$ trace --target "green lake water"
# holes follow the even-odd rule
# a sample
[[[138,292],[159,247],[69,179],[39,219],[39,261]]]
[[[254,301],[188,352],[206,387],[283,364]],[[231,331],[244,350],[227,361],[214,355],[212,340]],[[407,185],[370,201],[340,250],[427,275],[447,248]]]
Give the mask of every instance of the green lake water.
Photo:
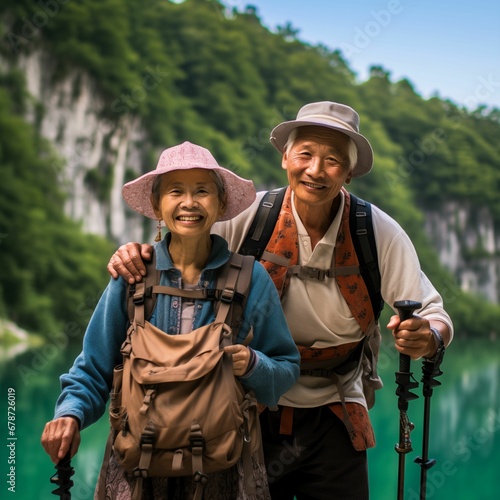
[[[500,353],[498,342],[455,340],[445,357],[442,369],[444,373],[438,380],[443,384],[434,390],[431,405],[429,456],[438,462],[427,472],[427,499],[450,500],[497,500],[500,496]],[[1,418],[0,499],[47,500],[59,498],[51,494],[53,487],[48,480],[54,471],[53,466],[40,445],[40,436],[45,422],[52,417],[53,407],[59,391],[58,375],[69,368],[77,352],[73,350],[65,350],[55,342],[34,351],[28,351],[8,361],[2,359],[0,367],[1,382],[0,399]],[[399,438],[399,414],[395,392],[395,371],[398,365],[398,357],[390,344],[383,344],[379,367],[385,386],[377,395],[376,405],[371,411],[377,442],[377,446],[369,451],[371,500],[390,500],[397,499],[398,455],[393,447]],[[74,485],[71,491],[73,500],[91,500],[108,430],[107,416],[103,416],[98,423],[82,432],[82,445],[72,463],[75,468]],[[421,397],[409,403],[408,415],[415,426],[412,436],[413,451],[405,455],[405,500],[419,499],[420,466],[413,462],[421,453],[423,405],[422,384],[414,391]],[[417,380],[421,379],[421,362],[412,362],[411,368]]]

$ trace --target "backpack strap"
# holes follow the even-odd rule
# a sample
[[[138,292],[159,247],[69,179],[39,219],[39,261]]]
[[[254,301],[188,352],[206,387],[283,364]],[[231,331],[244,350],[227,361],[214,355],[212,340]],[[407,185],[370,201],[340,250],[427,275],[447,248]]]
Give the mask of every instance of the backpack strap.
[[[372,213],[372,208],[370,203],[350,193],[351,199],[349,221],[353,243],[358,257],[360,268],[360,272],[368,290],[376,322],[377,321],[384,306],[384,302],[381,295],[381,278],[378,263],[378,257],[373,228]]]
[[[159,285],[161,271],[156,269],[156,255],[154,250],[151,261],[145,262],[146,268],[146,274],[140,282],[128,286],[127,301],[127,309],[130,323],[137,322],[143,326],[145,321],[150,318],[154,308],[158,294],[165,294],[194,299],[216,300],[215,308],[217,316],[215,321],[227,323],[233,331],[233,336],[236,336],[239,330],[243,313],[250,287],[253,269],[254,257],[231,253],[231,257],[219,273],[215,289],[186,290],[173,287]]]
[[[217,290],[221,290],[221,294],[215,306],[216,314],[215,322],[223,322],[229,325],[233,332],[233,338],[236,336],[241,326],[243,313],[250,287],[255,257],[248,255],[244,256],[236,253],[231,253],[231,257],[219,274],[216,286]],[[251,341],[251,332],[244,343],[247,344]]]
[[[153,287],[159,284],[160,280],[161,271],[156,269],[156,254],[153,247],[152,252],[152,256],[150,261],[143,261],[146,268],[146,274],[139,283],[129,284],[127,287],[127,311],[130,324],[133,323],[135,315],[135,306],[144,304],[143,315],[144,319],[149,319],[151,316],[155,306],[157,295],[153,293]]]
[[[238,252],[243,255],[252,255],[259,261],[270,239],[273,232],[280,212],[287,186],[275,189],[267,192],[262,199],[246,237]]]

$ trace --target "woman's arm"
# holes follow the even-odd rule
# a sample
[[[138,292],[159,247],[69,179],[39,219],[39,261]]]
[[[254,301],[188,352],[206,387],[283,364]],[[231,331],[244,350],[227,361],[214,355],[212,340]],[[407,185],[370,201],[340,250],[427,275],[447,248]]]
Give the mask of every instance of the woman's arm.
[[[127,316],[125,299],[127,284],[121,279],[117,281],[111,280],[103,294],[93,314],[86,331],[83,341],[83,348],[68,373],[60,377],[62,391],[56,403],[55,419],[64,416],[72,416],[78,419],[82,429],[90,425],[99,419],[104,412],[112,382],[113,372],[114,367],[121,362],[122,358],[120,348],[126,336]]]
[[[243,385],[248,389],[254,390],[258,401],[269,406],[274,406],[282,395],[293,385],[299,376],[300,366],[300,356],[293,340],[285,319],[277,291],[270,277],[262,265],[256,261],[254,265],[251,288],[247,301],[243,317],[243,324],[238,337],[239,341],[243,341],[250,328],[253,327],[253,338],[250,345],[257,357],[254,367],[245,375],[239,378]]]

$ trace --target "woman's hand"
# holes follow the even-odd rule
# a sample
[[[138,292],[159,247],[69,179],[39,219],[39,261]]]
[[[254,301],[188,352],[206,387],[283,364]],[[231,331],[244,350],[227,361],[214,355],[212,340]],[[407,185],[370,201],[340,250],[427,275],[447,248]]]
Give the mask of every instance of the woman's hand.
[[[245,374],[247,370],[249,362],[251,357],[249,348],[240,344],[237,344],[224,347],[224,352],[232,355],[233,365],[233,371],[235,376],[241,376]]]
[[[46,424],[41,437],[41,443],[46,452],[55,464],[62,460],[68,451],[71,451],[71,458],[77,453],[81,441],[78,421],[72,417],[62,417],[51,421]]]

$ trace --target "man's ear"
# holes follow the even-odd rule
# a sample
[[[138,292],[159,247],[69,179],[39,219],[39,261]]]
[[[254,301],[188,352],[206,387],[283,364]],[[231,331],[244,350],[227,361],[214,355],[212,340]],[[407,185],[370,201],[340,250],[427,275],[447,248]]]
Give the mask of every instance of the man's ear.
[[[287,170],[287,166],[288,154],[287,152],[284,152],[282,156],[282,158],[281,165],[282,169]]]

